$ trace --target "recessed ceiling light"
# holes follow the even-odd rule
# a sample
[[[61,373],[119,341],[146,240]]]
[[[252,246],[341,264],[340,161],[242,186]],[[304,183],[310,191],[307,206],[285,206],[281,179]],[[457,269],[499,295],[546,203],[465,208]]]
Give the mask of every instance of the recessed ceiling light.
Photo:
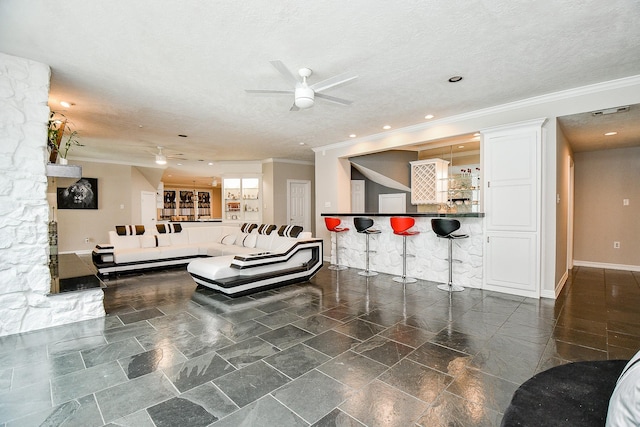
[[[208,165],[211,166],[213,165],[213,162],[209,162]]]
[[[479,137],[481,135],[478,131],[478,133],[474,133],[473,136],[475,137]]]
[[[182,163],[177,163],[177,166],[182,166]]]
[[[617,132],[613,131],[614,132],[608,132],[603,135],[607,136],[610,136],[617,135]]]
[[[460,149],[464,148],[464,145],[459,145],[458,148]]]
[[[382,129],[386,130],[391,129],[391,126],[390,125],[386,125],[382,127],[384,128]]]
[[[60,105],[66,108],[70,108],[72,105],[76,105],[74,104],[66,101],[62,101],[61,100]]]
[[[350,134],[349,136],[350,138],[354,138],[358,135],[354,134]]]
[[[300,146],[304,146],[306,144],[304,142],[300,142],[299,144]]]
[[[449,78],[448,81],[452,83],[460,82],[463,78],[462,76],[453,76]]]
[[[429,114],[425,116],[425,119],[433,119],[434,117],[434,115],[430,114]]]
[[[187,138],[187,135],[181,134],[178,135],[178,136],[183,138]]]

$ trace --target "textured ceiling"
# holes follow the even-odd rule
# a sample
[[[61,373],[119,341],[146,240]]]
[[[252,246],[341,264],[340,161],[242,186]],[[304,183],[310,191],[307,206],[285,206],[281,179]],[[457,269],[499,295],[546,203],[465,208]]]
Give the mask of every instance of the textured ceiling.
[[[51,65],[52,71],[50,105],[53,110],[64,110],[85,146],[76,148],[70,157],[152,166],[157,146],[163,146],[167,155],[184,159],[180,168],[177,159],[170,159],[168,171],[175,175],[196,173],[210,178],[218,173],[217,161],[279,159],[314,161],[311,148],[348,140],[351,133],[361,137],[382,132],[383,124],[397,128],[423,122],[426,113],[440,118],[552,92],[640,74],[640,24],[640,2],[632,0],[589,1],[429,1],[421,0],[393,2],[373,0],[307,2],[295,1],[223,1],[113,0],[105,3],[82,0],[0,0],[0,51]],[[293,96],[246,94],[245,89],[291,89],[268,61],[281,60],[293,72],[304,66],[313,69],[310,84],[346,72],[360,76],[354,82],[328,90],[324,93],[355,101],[349,108],[320,100],[309,110],[290,112]],[[454,85],[446,80],[456,74],[465,78]],[[58,105],[62,99],[76,104],[68,110]]]

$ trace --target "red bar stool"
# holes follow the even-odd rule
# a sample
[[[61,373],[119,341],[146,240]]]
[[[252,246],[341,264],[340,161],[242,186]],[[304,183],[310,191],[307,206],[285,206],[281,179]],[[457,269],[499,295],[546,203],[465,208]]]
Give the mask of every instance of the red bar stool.
[[[452,234],[460,228],[460,223],[458,220],[449,218],[435,218],[431,220],[432,228],[438,238],[448,239],[448,252],[449,274],[449,279],[447,284],[437,285],[438,289],[453,292],[463,291],[464,287],[452,284],[452,265],[453,261],[452,252],[453,239],[459,239],[468,238],[469,236],[465,234]]]
[[[336,239],[335,248],[335,264],[331,264],[327,269],[334,270],[344,270],[349,268],[339,264],[338,255],[339,253],[338,248],[338,239],[339,233],[349,231],[348,227],[340,227],[341,221],[339,218],[331,217],[325,217],[325,223],[328,231],[335,233],[335,241]]]
[[[414,283],[418,280],[414,278],[409,278],[406,276],[407,256],[406,246],[407,236],[411,236],[419,234],[421,232],[409,230],[415,225],[415,219],[411,217],[390,217],[390,224],[395,234],[403,237],[403,251],[402,255],[403,261],[403,269],[402,276],[393,278],[394,281],[406,284],[407,283]]]
[[[379,273],[369,270],[369,236],[372,234],[379,234],[382,232],[376,229],[372,229],[374,222],[371,218],[361,217],[354,217],[354,225],[357,232],[366,235],[366,269],[358,273],[359,275],[368,276],[374,276]]]

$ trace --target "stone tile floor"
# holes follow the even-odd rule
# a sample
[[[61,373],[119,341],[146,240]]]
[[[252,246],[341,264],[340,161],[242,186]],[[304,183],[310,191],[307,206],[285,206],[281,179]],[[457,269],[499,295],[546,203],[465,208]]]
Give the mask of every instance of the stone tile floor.
[[[104,292],[107,317],[28,333],[0,337],[0,426],[209,426],[497,426],[516,387],[537,372],[570,361],[629,358],[640,348],[640,273],[576,267],[558,300],[536,300],[472,289],[450,295],[436,289],[435,283],[420,281],[404,288],[385,274],[366,279],[353,270],[337,272],[323,268],[311,282],[233,299],[196,287],[184,269],[167,270],[110,279]]]

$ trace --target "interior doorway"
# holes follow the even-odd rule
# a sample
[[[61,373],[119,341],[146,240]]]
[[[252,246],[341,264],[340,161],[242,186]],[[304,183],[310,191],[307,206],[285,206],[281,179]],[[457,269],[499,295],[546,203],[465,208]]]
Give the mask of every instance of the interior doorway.
[[[147,191],[141,191],[141,223],[144,225],[146,230],[150,230],[155,231],[157,218],[156,199],[156,193]]]
[[[311,181],[305,180],[287,180],[287,212],[288,224],[302,226],[305,231],[311,231]]]

